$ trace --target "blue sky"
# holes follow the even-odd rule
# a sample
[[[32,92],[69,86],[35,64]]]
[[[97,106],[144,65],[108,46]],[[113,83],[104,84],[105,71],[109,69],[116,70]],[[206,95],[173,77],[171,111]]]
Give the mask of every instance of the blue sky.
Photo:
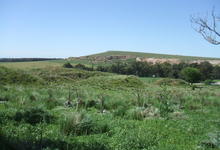
[[[195,14],[199,14],[203,15],[212,10],[212,7],[215,6],[216,12],[220,15],[220,0],[0,0],[0,57],[58,57],[81,56],[111,50],[120,50],[146,52],[156,53],[201,56],[220,57],[220,46],[211,45],[207,42],[197,33],[191,28],[190,15]]]

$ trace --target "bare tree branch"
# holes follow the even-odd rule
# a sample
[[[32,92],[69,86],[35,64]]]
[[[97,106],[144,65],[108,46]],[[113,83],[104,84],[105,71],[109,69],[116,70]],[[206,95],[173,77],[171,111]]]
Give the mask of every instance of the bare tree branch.
[[[211,18],[210,20],[207,16],[206,19],[204,16],[203,18],[199,16],[196,17],[192,16],[191,18],[191,22],[193,26],[194,30],[201,34],[203,38],[212,44],[216,45],[220,45],[220,31],[218,31],[217,24],[218,23],[220,22],[220,16],[216,16],[214,8],[213,9],[211,14]]]

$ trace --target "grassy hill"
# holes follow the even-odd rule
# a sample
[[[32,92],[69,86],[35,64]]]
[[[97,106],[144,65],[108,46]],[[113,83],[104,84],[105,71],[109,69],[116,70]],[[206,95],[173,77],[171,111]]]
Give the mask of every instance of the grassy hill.
[[[79,63],[84,64],[90,66],[91,64],[91,58],[98,57],[117,56],[128,56],[132,57],[130,59],[126,59],[126,61],[134,61],[134,58],[138,57],[155,58],[160,58],[167,59],[172,58],[179,59],[184,61],[203,60],[215,60],[220,61],[220,58],[204,57],[189,56],[173,55],[162,54],[150,53],[137,52],[121,51],[106,51],[106,52],[90,55],[77,58],[61,59],[53,60],[39,61],[19,62],[0,62],[0,66],[2,66],[17,69],[26,69],[24,70],[33,69],[45,68],[56,67],[60,67],[67,61],[74,65]],[[103,61],[98,61],[93,65],[106,65],[116,62],[114,61],[119,61],[116,59],[112,59],[112,60],[107,62],[107,63]]]
[[[197,59],[202,60],[220,60],[220,58],[205,57],[191,56],[174,55],[163,54],[151,53],[138,52],[124,51],[106,51],[106,52],[90,55],[88,56],[90,57],[94,57],[101,56],[105,57],[106,56],[129,56],[140,57],[157,58],[174,58],[184,60],[199,60]]]

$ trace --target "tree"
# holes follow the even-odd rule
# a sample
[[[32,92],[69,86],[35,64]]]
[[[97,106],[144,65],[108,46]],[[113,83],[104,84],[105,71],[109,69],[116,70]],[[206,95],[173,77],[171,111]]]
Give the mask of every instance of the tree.
[[[195,83],[199,81],[200,81],[201,77],[201,74],[199,70],[195,68],[189,67],[187,67],[181,70],[181,77],[185,80],[190,83]]]
[[[202,61],[199,65],[199,69],[202,75],[202,78],[201,76],[202,80],[212,79],[210,78],[212,78],[213,66],[212,64],[207,61],[203,62]]]
[[[196,16],[197,17],[192,16],[191,18],[191,22],[193,26],[194,29],[203,36],[204,39],[210,43],[216,45],[220,45],[220,30],[218,30],[217,24],[220,23],[220,16],[217,16],[215,13],[214,7],[212,11],[210,17],[206,17]]]
[[[212,75],[214,79],[220,79],[220,66],[214,66]]]
[[[115,62],[115,63],[111,65],[110,69],[112,69],[110,71],[114,73],[123,74],[124,74],[125,70],[124,71],[125,65],[125,64],[119,61]]]

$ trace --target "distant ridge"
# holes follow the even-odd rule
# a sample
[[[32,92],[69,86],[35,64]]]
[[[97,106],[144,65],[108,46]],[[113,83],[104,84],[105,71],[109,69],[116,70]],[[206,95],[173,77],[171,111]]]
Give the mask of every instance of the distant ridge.
[[[102,57],[109,56],[130,56],[139,57],[156,58],[173,58],[183,60],[220,60],[220,58],[206,57],[192,56],[176,55],[163,54],[151,53],[138,52],[124,51],[117,51],[111,50],[109,51],[108,51],[101,53],[90,55],[86,56],[89,57],[93,57],[104,56]]]
[[[61,60],[61,58],[0,58],[0,62],[26,62],[37,61],[41,61],[56,60]]]

